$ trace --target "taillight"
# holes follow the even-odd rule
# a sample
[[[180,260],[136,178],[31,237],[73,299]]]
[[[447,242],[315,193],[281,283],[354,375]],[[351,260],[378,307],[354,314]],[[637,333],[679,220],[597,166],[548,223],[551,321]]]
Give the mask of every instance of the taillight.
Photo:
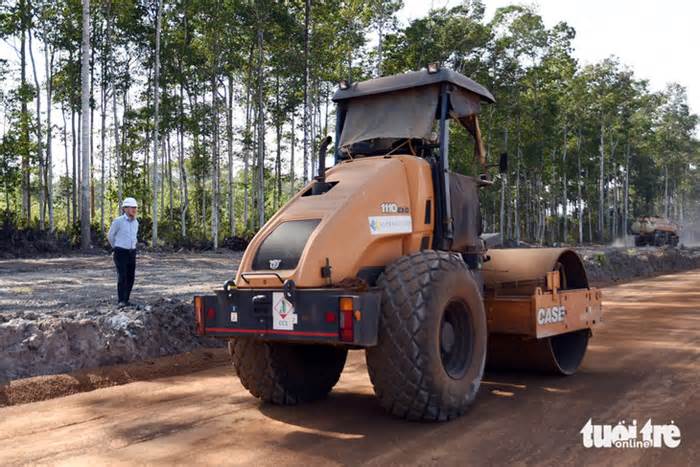
[[[340,315],[340,340],[344,342],[353,342],[354,338],[354,326],[353,319],[354,305],[352,297],[340,297],[339,301]]]
[[[330,311],[326,311],[324,317],[326,323],[335,323],[336,321],[336,313]]]
[[[204,309],[203,298],[200,296],[195,296],[194,299],[195,319],[196,323],[196,334],[201,336],[205,335],[205,328]]]

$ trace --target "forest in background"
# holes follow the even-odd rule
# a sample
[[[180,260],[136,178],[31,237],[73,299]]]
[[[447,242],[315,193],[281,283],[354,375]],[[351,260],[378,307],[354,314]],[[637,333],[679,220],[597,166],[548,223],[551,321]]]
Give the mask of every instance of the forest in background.
[[[486,19],[483,1],[468,0],[453,8],[433,9],[424,17],[402,24],[397,17],[401,0],[167,0],[1,0],[0,37],[15,56],[0,63],[0,203],[5,227],[79,236],[92,224],[92,243],[101,243],[122,197],[133,196],[140,202],[141,238],[151,245],[221,245],[228,236],[249,237],[291,196],[316,174],[318,144],[328,134],[333,135],[335,118],[331,98],[340,79],[352,81],[421,69],[431,62],[459,71],[490,89],[498,103],[483,107],[480,120],[488,156],[493,163],[503,151],[510,155],[509,171],[481,193],[484,231],[502,232],[504,238],[541,244],[608,242],[623,237],[633,216],[661,214],[684,225],[700,218],[700,143],[695,135],[699,117],[690,112],[683,83],[670,83],[658,93],[616,57],[583,66],[576,61],[572,44],[576,32],[563,21],[548,29],[534,7],[514,6],[499,9]],[[466,132],[453,124],[450,141],[453,168],[469,174],[474,169]]]

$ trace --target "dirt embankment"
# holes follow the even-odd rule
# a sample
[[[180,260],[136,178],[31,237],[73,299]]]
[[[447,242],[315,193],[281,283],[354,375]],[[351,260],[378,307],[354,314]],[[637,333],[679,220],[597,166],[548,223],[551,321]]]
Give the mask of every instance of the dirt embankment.
[[[652,247],[642,248],[625,248],[610,247],[601,249],[585,248],[577,249],[584,261],[589,280],[593,284],[598,286],[627,281],[638,278],[651,277],[663,274],[700,268],[700,248],[656,248]]]
[[[206,293],[218,287],[232,277],[240,259],[240,253],[223,252],[219,254],[178,255],[144,254],[138,257],[137,277],[132,299],[138,306],[120,309],[116,307],[116,279],[111,257],[102,256],[0,261],[0,384],[9,380],[124,363],[186,352],[199,348],[222,345],[219,341],[197,338],[194,334],[192,311],[192,295]]]
[[[0,315],[0,373],[8,380],[36,375],[68,372],[81,368],[92,368],[192,351],[197,348],[222,346],[222,342],[212,339],[202,339],[195,336],[191,304],[178,300],[160,298],[148,305],[118,309],[113,305],[104,305],[101,310],[80,311],[69,318],[41,317],[33,315],[27,317]]]

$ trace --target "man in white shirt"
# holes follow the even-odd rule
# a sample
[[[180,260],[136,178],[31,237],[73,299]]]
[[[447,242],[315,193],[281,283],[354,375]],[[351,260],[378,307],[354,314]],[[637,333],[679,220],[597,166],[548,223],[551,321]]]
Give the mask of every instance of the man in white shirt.
[[[114,262],[116,266],[118,277],[117,289],[118,293],[118,307],[130,306],[129,299],[135,277],[136,255],[137,236],[139,224],[136,216],[138,207],[135,199],[131,197],[126,197],[122,203],[122,208],[123,214],[113,220],[108,235],[108,240],[114,251],[113,256]]]

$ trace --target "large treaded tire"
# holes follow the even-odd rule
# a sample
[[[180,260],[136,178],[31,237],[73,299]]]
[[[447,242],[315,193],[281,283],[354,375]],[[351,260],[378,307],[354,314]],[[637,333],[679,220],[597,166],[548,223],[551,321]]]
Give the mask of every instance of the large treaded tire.
[[[443,421],[462,415],[476,397],[484,370],[487,344],[486,319],[481,294],[474,279],[461,258],[454,254],[440,251],[425,250],[401,258],[388,266],[377,284],[382,290],[382,298],[378,345],[367,349],[366,356],[370,378],[381,405],[393,415],[410,420]],[[441,355],[443,320],[454,303],[458,303],[470,322],[469,332],[464,332],[471,348],[468,357],[464,359],[463,373],[451,377]]]
[[[249,338],[237,338],[229,341],[229,349],[234,367],[244,387],[254,396],[264,401],[280,405],[294,405],[324,398],[332,389],[341,375],[347,356],[347,349],[333,346],[274,343],[260,341]]]

